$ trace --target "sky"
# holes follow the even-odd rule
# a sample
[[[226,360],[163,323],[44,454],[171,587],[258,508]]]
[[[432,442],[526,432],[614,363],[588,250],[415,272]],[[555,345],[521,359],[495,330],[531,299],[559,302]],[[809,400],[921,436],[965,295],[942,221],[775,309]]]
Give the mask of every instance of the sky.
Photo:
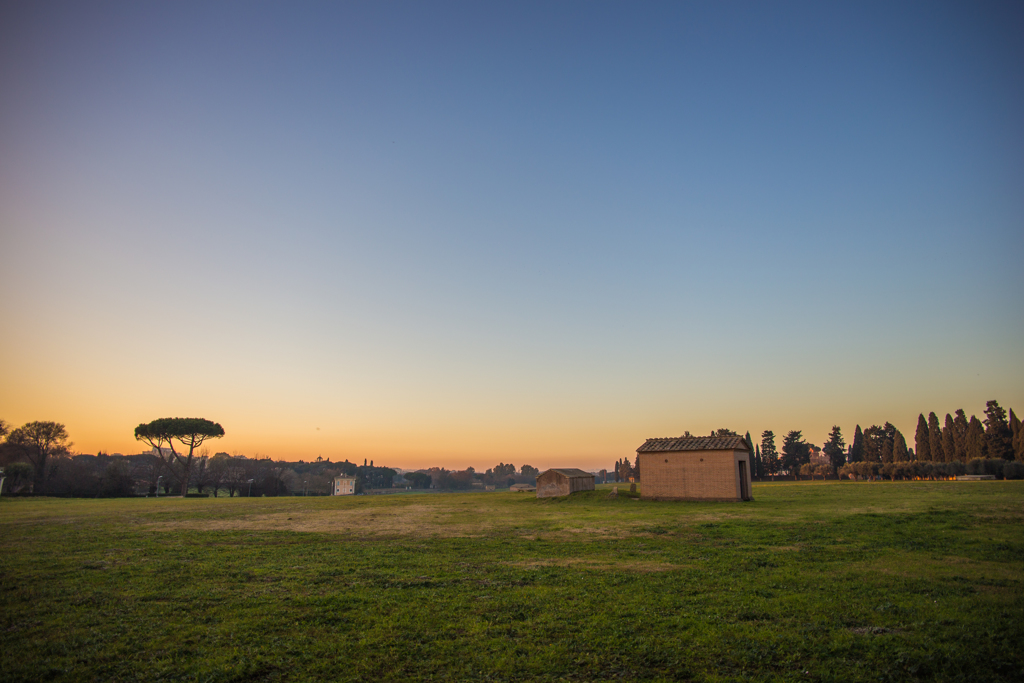
[[[160,417],[204,417],[223,424],[227,435],[209,449],[290,460],[326,457],[401,467],[489,468],[497,463],[609,468],[648,439],[727,428],[756,435],[797,429],[819,446],[837,424],[850,441],[855,427],[891,421],[912,441],[919,412],[982,414],[987,399],[1024,412],[1024,5],[1020,3],[562,2],[175,2],[5,2],[0,7],[0,416],[14,426],[40,419],[65,423],[78,452],[141,452],[133,427]]]

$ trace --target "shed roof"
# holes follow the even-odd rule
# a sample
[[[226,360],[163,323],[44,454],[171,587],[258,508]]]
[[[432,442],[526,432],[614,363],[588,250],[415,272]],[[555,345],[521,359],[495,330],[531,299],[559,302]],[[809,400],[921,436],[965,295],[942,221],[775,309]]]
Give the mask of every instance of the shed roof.
[[[570,478],[587,477],[592,478],[595,476],[588,472],[575,468],[551,468],[537,476],[541,476],[549,472],[556,472],[561,474]]]
[[[708,437],[687,437],[650,438],[638,448],[637,452],[697,451],[714,450],[750,450],[750,446],[744,437],[740,436]]]

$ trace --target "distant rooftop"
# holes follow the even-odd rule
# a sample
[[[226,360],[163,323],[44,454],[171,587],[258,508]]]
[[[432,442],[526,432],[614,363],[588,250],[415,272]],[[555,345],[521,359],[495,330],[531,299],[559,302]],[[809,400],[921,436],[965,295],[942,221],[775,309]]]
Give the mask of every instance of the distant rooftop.
[[[551,468],[546,471],[552,471],[560,473],[570,478],[577,477],[594,477],[594,475],[590,473],[577,468]]]
[[[644,444],[637,449],[637,453],[646,452],[691,451],[718,450],[749,450],[750,447],[743,436],[703,437],[682,437],[651,438],[646,440]]]

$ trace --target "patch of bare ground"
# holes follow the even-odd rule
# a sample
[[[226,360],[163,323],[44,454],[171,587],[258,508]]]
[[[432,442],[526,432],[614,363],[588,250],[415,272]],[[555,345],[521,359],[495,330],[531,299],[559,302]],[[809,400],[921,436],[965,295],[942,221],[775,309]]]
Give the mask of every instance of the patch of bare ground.
[[[900,629],[894,629],[883,627],[878,627],[867,626],[863,627],[856,627],[848,629],[852,632],[859,635],[880,635],[901,633],[905,632]]]
[[[948,580],[963,576],[982,577],[999,581],[1019,582],[1024,578],[1016,565],[1005,563],[980,560],[959,556],[926,557],[916,554],[894,552],[882,557],[850,563],[847,569],[894,576]],[[975,586],[980,590],[983,586]]]
[[[558,567],[605,571],[610,570],[643,573],[663,572],[681,568],[684,566],[661,562],[647,561],[628,561],[618,562],[606,560],[596,560],[584,558],[553,558],[551,559],[523,561],[506,563],[510,566],[533,569],[548,567]]]
[[[268,514],[246,515],[223,519],[187,519],[151,523],[145,526],[154,530],[189,529],[208,531],[286,531],[311,533],[364,534],[376,535],[464,537],[478,536],[490,530],[492,524],[484,519],[470,523],[452,521],[448,513],[453,511],[425,505],[405,505],[398,507],[384,507],[305,511],[292,511]]]

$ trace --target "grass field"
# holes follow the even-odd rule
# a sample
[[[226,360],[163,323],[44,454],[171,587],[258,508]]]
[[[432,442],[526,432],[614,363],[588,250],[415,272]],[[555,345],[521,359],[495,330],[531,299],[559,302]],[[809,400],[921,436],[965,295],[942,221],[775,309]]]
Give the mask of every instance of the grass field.
[[[323,498],[145,499],[105,500],[0,499],[0,679],[14,681],[589,680],[1024,681],[1024,482],[805,482],[755,485],[753,503],[652,503],[599,491],[540,501],[528,494],[486,493]]]

